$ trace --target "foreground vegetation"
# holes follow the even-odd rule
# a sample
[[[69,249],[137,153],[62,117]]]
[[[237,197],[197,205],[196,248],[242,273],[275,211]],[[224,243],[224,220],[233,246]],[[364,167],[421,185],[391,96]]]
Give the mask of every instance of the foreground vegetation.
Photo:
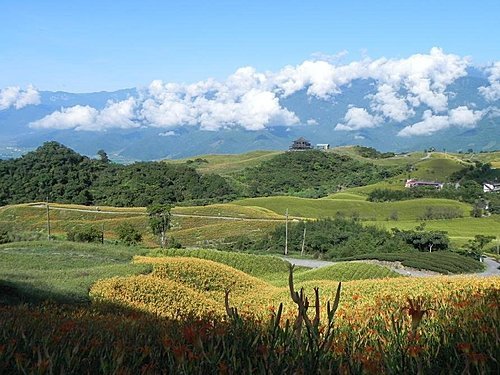
[[[312,273],[333,274],[329,269],[298,272],[295,280],[309,297],[310,308],[291,277],[287,287],[275,286],[223,264],[194,258],[162,257],[157,252],[156,257],[135,257],[135,264],[152,264],[152,274],[110,278],[95,283],[90,291],[95,304],[88,307],[45,305],[41,307],[22,305],[0,307],[0,337],[5,338],[0,345],[0,372],[48,372],[86,373],[89,369],[105,373],[244,373],[253,372],[276,373],[414,373],[498,373],[500,310],[498,306],[500,278],[442,277],[422,279],[400,278],[343,282],[341,289],[335,281],[318,279]],[[313,286],[321,288],[316,298]]]

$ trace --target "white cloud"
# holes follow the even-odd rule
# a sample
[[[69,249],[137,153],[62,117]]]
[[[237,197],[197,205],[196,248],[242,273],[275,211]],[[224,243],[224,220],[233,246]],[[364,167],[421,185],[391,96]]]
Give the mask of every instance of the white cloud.
[[[157,80],[141,91],[137,98],[117,103],[110,103],[102,110],[78,106],[71,109],[65,108],[31,124],[36,127],[74,128],[81,130],[99,130],[115,127],[127,128],[141,125],[171,129],[181,126],[198,126],[202,129],[215,131],[222,128],[241,127],[250,130],[256,130],[275,125],[293,125],[302,122],[293,112],[281,106],[280,99],[304,89],[309,96],[327,99],[340,94],[344,88],[356,80],[371,79],[377,92],[369,97],[370,103],[367,109],[352,107],[347,111],[343,122],[337,125],[336,130],[353,130],[378,126],[384,121],[402,122],[414,116],[416,108],[423,105],[431,109],[432,114],[445,116],[448,109],[448,98],[447,87],[458,78],[465,75],[469,61],[456,55],[446,54],[439,48],[432,48],[428,54],[417,54],[401,59],[390,59],[382,58],[375,60],[366,58],[346,64],[339,63],[337,58],[310,59],[296,66],[287,66],[277,72],[258,72],[254,67],[242,67],[223,81],[210,79],[190,84],[167,83]],[[85,120],[80,122],[74,120],[78,113]]]
[[[24,90],[17,86],[13,86],[5,88],[0,91],[0,110],[4,110],[13,107],[19,109],[29,105],[36,105],[40,104],[40,96],[38,90],[30,85]]]
[[[336,125],[335,130],[353,131],[358,130],[365,128],[371,128],[376,127],[382,123],[383,119],[380,117],[371,115],[366,109],[362,108],[354,107],[350,107],[344,117],[344,123],[340,123]]]
[[[488,79],[490,84],[489,86],[479,88],[480,93],[489,101],[495,101],[500,99],[500,60],[491,66],[487,71],[489,75]]]
[[[308,119],[306,123],[306,124],[311,126],[318,125],[318,124],[317,120],[313,119]]]
[[[199,125],[204,130],[217,130],[221,128],[236,126],[241,126],[248,130],[258,130],[274,124],[291,125],[299,122],[298,118],[291,112],[281,107],[277,94],[265,88],[268,84],[266,76],[255,72],[254,68],[241,68],[222,84],[212,80],[201,82],[187,86],[164,84],[160,81],[154,81],[144,95],[148,98],[142,103],[141,117],[145,122],[157,127],[172,128],[181,125]]]
[[[394,121],[401,122],[415,115],[415,111],[411,108],[410,108],[406,100],[402,97],[398,96],[393,87],[387,84],[383,84],[378,87],[377,93],[371,97],[372,101],[371,106],[372,110],[380,113],[385,117]]]
[[[452,126],[471,128],[475,126],[479,120],[483,117],[485,111],[474,111],[464,106],[460,106],[449,111],[447,115],[433,115],[431,110],[426,110],[423,115],[422,121],[406,127],[401,130],[397,135],[405,137],[417,135],[417,136],[426,135],[430,135],[438,131],[446,129]]]
[[[456,125],[462,127],[474,127],[478,121],[480,121],[485,113],[484,111],[474,111],[465,106],[460,106],[449,111],[449,121],[451,125]]]
[[[72,107],[64,108],[34,122],[30,123],[30,127],[41,129],[74,129],[80,131],[101,131],[110,128],[131,128],[140,126],[134,120],[134,110],[136,106],[136,98],[130,98],[123,101],[117,102],[108,102],[105,108],[99,111],[89,106],[85,106],[77,105]]]

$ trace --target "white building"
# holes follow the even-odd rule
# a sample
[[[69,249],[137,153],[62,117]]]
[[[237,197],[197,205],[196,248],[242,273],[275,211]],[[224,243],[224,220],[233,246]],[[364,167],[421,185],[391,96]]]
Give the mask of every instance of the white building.
[[[486,183],[483,183],[483,192],[499,192],[500,190],[500,182],[490,182]]]
[[[328,144],[316,144],[316,149],[323,150],[328,150],[330,147],[330,145]]]

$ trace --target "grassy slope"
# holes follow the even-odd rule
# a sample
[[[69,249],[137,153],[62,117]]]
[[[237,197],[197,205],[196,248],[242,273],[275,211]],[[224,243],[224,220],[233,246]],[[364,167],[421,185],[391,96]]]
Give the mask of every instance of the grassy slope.
[[[397,212],[400,220],[416,220],[422,215],[427,206],[452,207],[462,211],[464,215],[468,215],[471,209],[470,205],[451,200],[443,199],[420,199],[392,202],[377,203],[356,199],[312,199],[282,196],[274,197],[252,198],[235,201],[234,204],[245,206],[254,206],[266,208],[279,214],[283,214],[288,208],[290,216],[310,218],[315,218],[334,217],[338,211],[348,216],[359,214],[359,218],[375,220],[386,220],[393,212]]]
[[[174,216],[170,234],[186,246],[206,246],[231,237],[242,235],[257,237],[281,223],[287,207],[291,216],[314,218],[334,216],[339,211],[348,216],[356,214],[367,220],[367,224],[373,224],[387,228],[397,227],[403,229],[410,229],[419,224],[418,218],[427,206],[455,207],[463,211],[465,217],[448,220],[436,220],[426,221],[428,229],[447,231],[455,244],[462,245],[477,234],[499,236],[498,230],[500,223],[500,216],[496,215],[486,218],[475,218],[469,217],[470,206],[456,201],[437,199],[421,199],[396,202],[376,203],[366,201],[363,196],[350,193],[338,193],[323,199],[310,199],[291,197],[271,197],[247,199],[231,203],[198,207],[180,207],[173,210],[174,214],[191,215],[197,216]],[[81,206],[81,211],[87,208],[88,212],[76,211],[51,210],[51,225],[53,234],[64,237],[67,228],[75,225],[88,224],[104,225],[106,239],[116,239],[115,229],[119,224],[126,221],[136,226],[144,235],[146,245],[155,246],[156,240],[150,233],[143,208],[129,209],[102,208],[96,213],[95,208]],[[16,205],[0,208],[0,225],[14,225],[19,230],[31,230],[46,233],[46,214],[44,206]],[[392,212],[397,212],[399,221],[387,221]],[[107,210],[120,212],[120,214],[106,213]],[[236,220],[227,220],[218,217],[232,217]]]
[[[256,166],[262,162],[271,158],[276,155],[282,153],[282,151],[253,151],[248,153],[238,154],[206,155],[202,155],[195,157],[185,159],[173,160],[165,160],[165,162],[172,163],[184,163],[188,160],[193,160],[197,158],[208,160],[208,163],[192,163],[191,165],[197,169],[200,173],[214,173],[226,176],[240,171],[248,167],[252,167]]]
[[[0,245],[0,300],[7,298],[26,300],[36,300],[51,299],[63,302],[88,302],[88,290],[91,284],[99,279],[115,276],[124,276],[148,272],[151,268],[146,265],[139,265],[131,264],[132,255],[145,251],[133,248],[114,246],[91,245],[52,241],[54,242],[23,242]]]
[[[114,245],[97,245],[55,241],[47,242],[23,242],[0,245],[0,302],[37,301],[48,299],[69,303],[88,303],[88,289],[97,280],[110,277],[135,275],[151,272],[152,268],[147,259],[139,257],[136,262],[132,263],[132,257],[137,254],[145,255],[146,249],[125,247]],[[150,252],[149,255],[200,258],[227,265],[259,279],[277,285],[286,285],[288,266],[286,262],[277,257],[224,252],[199,249],[201,250],[166,250]],[[336,265],[321,272],[298,269],[296,273],[299,282],[303,281],[340,279],[347,280],[393,276],[391,272],[382,267],[375,267],[361,263],[354,263],[350,265]],[[196,268],[186,265],[186,272],[197,272]],[[211,271],[206,270],[208,276],[213,277]]]

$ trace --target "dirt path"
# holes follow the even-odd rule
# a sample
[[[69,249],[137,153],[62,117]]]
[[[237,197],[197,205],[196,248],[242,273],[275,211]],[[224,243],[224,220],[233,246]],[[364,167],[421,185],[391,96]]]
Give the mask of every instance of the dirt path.
[[[285,219],[277,218],[246,218],[234,217],[210,215],[184,214],[172,213],[172,217],[185,217],[202,218],[215,219],[237,221],[257,221],[266,222],[285,221]],[[49,204],[50,210],[69,211],[92,213],[116,214],[117,215],[138,215],[145,216],[148,214],[145,212],[131,211],[112,211],[102,210],[97,207],[90,209],[86,209],[72,208],[52,206]],[[30,207],[41,208],[46,208],[45,204],[38,204],[34,205],[30,205]]]

